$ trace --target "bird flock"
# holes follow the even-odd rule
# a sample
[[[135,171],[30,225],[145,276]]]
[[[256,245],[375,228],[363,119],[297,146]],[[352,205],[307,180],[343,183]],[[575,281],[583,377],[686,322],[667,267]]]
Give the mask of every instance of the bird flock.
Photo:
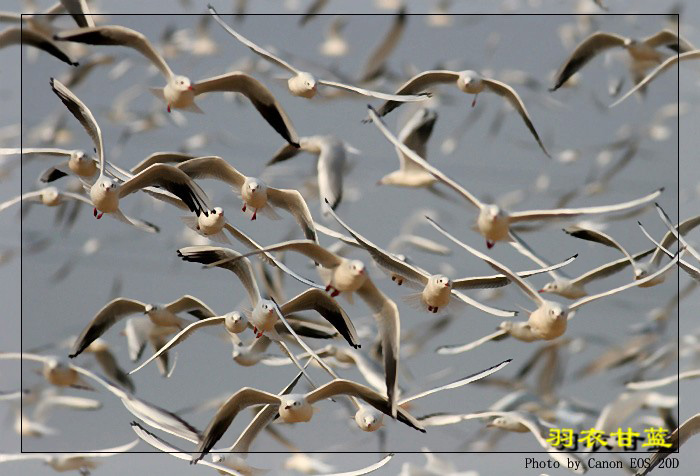
[[[56,250],[66,261],[51,277],[51,286],[92,276],[61,295],[79,309],[79,327],[64,326],[17,352],[0,351],[0,364],[23,363],[20,388],[0,388],[0,404],[13,412],[13,430],[27,440],[46,439],[46,453],[0,453],[0,472],[40,459],[54,470],[88,474],[107,458],[134,450],[163,452],[180,461],[180,471],[249,475],[293,471],[306,474],[386,474],[405,449],[426,454],[425,466],[402,461],[400,475],[461,474],[447,455],[434,455],[423,441],[442,442],[431,450],[486,452],[525,445],[534,455],[577,475],[593,469],[589,448],[571,449],[552,443],[552,429],[601,430],[665,428],[664,445],[646,453],[647,464],[636,467],[619,439],[608,459],[628,474],[647,475],[700,429],[700,413],[679,424],[677,384],[698,377],[698,330],[679,337],[673,332],[681,299],[697,300],[700,254],[693,238],[700,216],[684,213],[672,219],[678,186],[675,168],[634,181],[626,177],[645,173],[645,162],[675,163],[675,157],[650,154],[654,142],[674,142],[667,124],[698,103],[672,103],[602,139],[578,129],[579,149],[564,148],[549,133],[577,99],[616,62],[625,63],[629,74],[610,74],[609,91],[592,91],[600,115],[611,116],[637,99],[637,108],[655,99],[657,81],[672,68],[693,67],[700,51],[660,16],[637,26],[639,38],[597,29],[597,15],[574,17],[558,29],[566,54],[551,60],[552,75],[496,70],[442,55],[439,38],[449,29],[469,29],[478,18],[450,14],[451,2],[440,1],[433,16],[411,16],[402,2],[377,2],[394,10],[374,19],[386,32],[355,75],[344,61],[357,46],[351,38],[364,17],[331,15],[333,2],[319,1],[274,21],[305,31],[315,23],[325,25],[325,38],[305,51],[288,51],[279,34],[262,27],[241,1],[232,17],[223,5],[198,5],[198,13],[181,18],[182,28],[139,30],[119,24],[128,17],[109,14],[109,4],[65,0],[34,14],[0,13],[0,49],[22,44],[24,59],[51,72],[35,84],[49,92],[52,113],[39,122],[0,130],[0,178],[21,166],[30,188],[0,204],[4,216],[21,204],[22,252],[30,261],[61,239],[79,251]],[[128,411],[109,424],[129,429],[131,440],[73,453],[51,452],[51,440],[71,434],[48,423],[51,412],[95,412],[115,402]],[[153,259],[170,262],[157,279],[124,293],[121,275],[150,267]],[[534,185],[519,182],[517,192],[488,176],[478,162],[503,164],[510,181],[525,181],[527,168],[544,170]],[[426,47],[407,25],[426,20],[431,38],[429,59],[401,65],[394,57]],[[368,465],[345,468],[313,451],[341,452],[376,447]],[[62,319],[60,306],[24,282],[25,297],[54,310],[50,317],[23,311],[23,323]],[[282,467],[260,468],[249,462],[248,453],[281,448],[288,454]],[[489,105],[501,107],[485,138],[469,133]],[[300,185],[289,160],[305,151],[316,165]],[[668,301],[635,322],[624,322],[625,308],[657,301]],[[564,389],[594,376],[605,377],[604,401],[579,384],[576,394]],[[516,150],[528,157],[494,157],[497,141],[520,137]],[[303,101],[308,114],[331,118],[322,130],[312,130],[296,105]],[[112,290],[98,309],[84,305],[98,290],[113,278]],[[188,291],[156,292],[172,275],[180,275]],[[496,31],[483,42],[487,51],[505,47]],[[467,113],[463,122],[443,123],[451,107]],[[584,180],[566,167],[587,162],[590,173]],[[81,273],[101,253],[111,265]],[[173,150],[157,151],[152,145],[163,132]],[[79,245],[80,237],[102,227],[110,232]],[[366,144],[347,140],[348,127],[359,128]],[[191,382],[187,397],[171,390],[177,380]],[[202,354],[209,368],[194,371],[188,361]],[[440,158],[433,158],[432,134],[443,138]],[[35,203],[57,210],[37,221]],[[206,353],[221,346],[231,350],[231,360]],[[202,129],[187,139],[180,131],[191,122]],[[386,200],[372,201],[376,189],[393,189]],[[206,387],[214,379],[227,394],[217,395]],[[203,58],[215,59],[216,71],[199,67]],[[473,156],[466,134],[486,156]],[[13,250],[0,253],[0,266],[12,260]],[[483,391],[500,392],[498,400],[485,400]],[[206,111],[224,105],[225,118]],[[148,157],[132,157],[135,142]],[[109,253],[124,245],[130,257]],[[256,126],[254,137],[244,135],[248,123]],[[489,320],[490,333],[474,332]],[[604,14],[605,2],[589,2]],[[25,175],[40,167],[37,179]],[[49,260],[39,274],[49,275]],[[354,179],[358,167],[366,180]]]

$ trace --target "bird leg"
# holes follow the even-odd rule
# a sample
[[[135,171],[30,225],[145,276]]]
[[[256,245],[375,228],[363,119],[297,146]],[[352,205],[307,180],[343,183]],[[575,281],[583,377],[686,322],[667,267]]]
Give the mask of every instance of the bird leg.
[[[171,113],[171,107],[169,103],[167,106],[167,112],[170,113]]]
[[[335,297],[339,295],[340,293],[340,291],[336,289],[335,288],[331,294],[331,297]]]
[[[97,217],[97,209],[98,208],[94,207],[93,212],[93,216],[96,217]]]
[[[477,100],[478,94],[476,94],[473,99],[472,104],[471,103],[472,108],[475,107]]]
[[[241,207],[242,212],[245,212],[247,208],[247,205],[244,201],[243,204],[242,209]]]
[[[490,249],[494,247],[495,246],[495,242],[488,240],[487,239],[486,244],[488,249]]]
[[[262,331],[256,334],[256,338],[261,338],[259,337],[263,336],[263,332]]]
[[[258,332],[257,328],[255,325],[253,328],[255,334],[259,333]]]
[[[394,281],[398,284],[397,285],[401,286],[403,282],[403,279],[398,276],[394,275],[391,276],[392,281]]]
[[[330,291],[332,287],[331,284],[328,284],[325,288],[325,290],[326,292]]]
[[[431,312],[433,312],[433,307],[429,305],[428,307],[428,311]]]
[[[257,210],[258,209],[255,209],[253,214],[251,218],[251,221],[256,220]]]
[[[433,313],[437,313],[439,308],[437,307],[433,307]]]

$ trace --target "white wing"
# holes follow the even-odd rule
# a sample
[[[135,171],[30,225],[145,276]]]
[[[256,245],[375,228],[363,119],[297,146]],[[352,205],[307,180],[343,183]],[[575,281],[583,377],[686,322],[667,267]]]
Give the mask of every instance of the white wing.
[[[267,60],[297,75],[300,71],[295,68],[288,63],[244,37],[235,31],[221,19],[215,9],[210,4],[208,7],[210,13],[217,23],[218,23],[229,33],[255,53]]]

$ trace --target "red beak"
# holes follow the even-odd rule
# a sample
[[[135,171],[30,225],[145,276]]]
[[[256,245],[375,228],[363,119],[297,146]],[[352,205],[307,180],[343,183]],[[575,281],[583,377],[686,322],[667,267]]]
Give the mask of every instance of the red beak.
[[[539,291],[538,289],[538,293],[544,293],[545,292],[544,289],[540,289]]]
[[[194,91],[194,87],[191,85],[187,88],[191,91]]]

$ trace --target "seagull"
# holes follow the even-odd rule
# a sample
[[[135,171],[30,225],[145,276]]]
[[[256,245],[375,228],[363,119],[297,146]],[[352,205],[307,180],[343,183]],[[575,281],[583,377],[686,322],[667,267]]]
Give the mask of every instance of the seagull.
[[[517,212],[509,212],[494,204],[485,204],[480,201],[463,187],[423,159],[394,136],[370,105],[369,112],[372,121],[388,140],[411,159],[435,176],[438,180],[454,190],[468,202],[479,210],[479,214],[476,224],[476,230],[486,238],[487,248],[491,248],[499,241],[511,241],[510,224],[526,221],[559,219],[588,214],[597,214],[614,212],[640,206],[653,200],[661,194],[662,188],[644,197],[630,201],[613,205],[566,209],[536,210]]]
[[[152,88],[151,92],[166,103],[168,112],[174,109],[182,109],[200,113],[204,112],[195,104],[195,96],[211,92],[237,92],[246,96],[266,121],[286,140],[293,144],[297,144],[297,135],[291,122],[283,108],[265,85],[248,74],[236,71],[193,82],[188,77],[175,74],[168,65],[162,55],[158,53],[146,37],[140,32],[119,25],[106,25],[60,32],[53,39],[97,45],[114,45],[132,48],[139,52],[154,64],[166,79],[167,84],[162,88]]]
[[[571,278],[555,271],[549,272],[553,279],[542,287],[538,292],[541,293],[552,293],[570,299],[577,299],[589,295],[585,289],[585,285],[595,280],[610,276],[631,265],[630,259],[626,257],[621,259],[606,263],[575,278]],[[547,262],[536,254],[519,236],[512,232],[511,233],[512,240],[511,245],[522,254],[541,266],[548,266]],[[635,262],[655,252],[655,248],[651,248],[642,252],[631,256]]]
[[[77,66],[80,64],[72,60],[50,37],[39,31],[31,28],[10,27],[0,32],[0,49],[14,44],[29,45],[42,50],[53,56],[63,62],[72,66]]]
[[[668,439],[668,443],[670,443],[671,447],[661,449],[652,455],[649,460],[649,464],[638,470],[635,476],[645,476],[655,468],[670,454],[678,451],[681,446],[690,438],[700,432],[700,413],[694,415],[685,421],[677,428],[673,432]]]
[[[288,71],[293,75],[287,82],[290,93],[297,97],[311,98],[316,95],[318,85],[326,86],[353,92],[362,95],[387,100],[402,102],[414,102],[429,99],[427,95],[407,95],[388,94],[374,91],[333,81],[324,80],[315,78],[311,73],[299,70],[280,58],[250,41],[235,31],[221,19],[213,7],[209,4],[208,8],[210,13],[217,22],[229,33],[255,53],[270,62]]]
[[[533,434],[539,445],[547,451],[551,458],[563,465],[574,459],[578,464],[574,470],[570,465],[568,466],[575,474],[584,474],[587,469],[583,461],[573,454],[567,453],[557,449],[548,443],[543,435],[545,425],[534,416],[524,412],[518,411],[485,411],[481,412],[459,415],[442,415],[434,417],[423,418],[419,420],[424,426],[432,426],[452,424],[472,419],[489,418],[494,418],[486,425],[489,427],[494,427],[512,432],[521,433],[529,432]]]
[[[131,428],[136,433],[139,438],[154,448],[164,453],[169,454],[179,459],[192,462],[192,457],[184,451],[166,442],[161,438],[145,429],[136,422],[131,422]],[[237,471],[225,465],[214,461],[210,462],[205,460],[201,460],[197,463],[217,470],[221,474],[235,476],[245,476],[265,473],[261,470],[251,471],[245,473]]]
[[[700,224],[700,215],[689,218],[674,227],[674,231],[670,231],[665,234],[659,245],[661,247],[656,249],[648,261],[641,263],[635,262],[634,270],[635,274],[635,279],[639,280],[647,277],[658,268],[664,253],[663,249],[667,249],[677,238],[674,236],[675,230],[682,235],[690,231]],[[590,230],[584,235],[576,236],[578,237],[610,246],[618,249],[624,253],[629,258],[629,253],[625,252],[621,245],[606,235],[602,237],[601,233]],[[649,287],[657,285],[665,281],[666,276],[660,274],[656,280],[647,281],[643,287]]]
[[[684,53],[695,49],[692,45],[672,31],[667,29],[663,29],[653,35],[640,40],[626,37],[611,33],[598,31],[592,34],[579,43],[557,73],[555,78],[554,85],[549,91],[555,91],[595,56],[600,53],[611,48],[620,47],[624,48],[631,58],[630,71],[635,79],[635,83],[642,79],[645,70],[653,65],[661,63],[665,58],[663,54],[658,51],[658,47],[665,47],[677,53]]]
[[[502,275],[492,276],[485,276],[452,280],[441,274],[432,275],[419,267],[411,265],[382,249],[352,229],[341,220],[332,210],[332,215],[341,226],[347,230],[381,267],[391,272],[393,280],[400,286],[404,279],[419,286],[423,286],[422,292],[414,296],[409,296],[409,302],[417,300],[427,307],[429,312],[437,313],[439,309],[449,303],[452,296],[456,297],[468,304],[492,315],[502,317],[514,317],[518,313],[514,311],[505,311],[487,306],[472,299],[457,290],[463,289],[490,288],[505,286],[510,282],[507,277]],[[527,277],[542,273],[565,266],[573,261],[577,255],[570,258],[552,267],[529,271],[523,271],[517,274],[522,277]]]
[[[634,93],[644,87],[654,79],[674,65],[682,61],[692,60],[696,60],[700,59],[700,50],[692,50],[694,51],[689,51],[676,55],[671,56],[658,66],[621,97],[609,106],[611,108],[621,103],[622,102]]]
[[[87,390],[94,390],[80,375],[80,368],[62,359],[52,356],[46,356],[29,353],[2,352],[0,355],[0,360],[7,359],[23,359],[30,360],[42,363],[42,374],[48,383],[57,387],[70,387]]]
[[[378,79],[386,73],[386,62],[390,56],[399,44],[405,30],[408,17],[406,14],[405,6],[401,6],[397,14],[393,16],[393,21],[390,28],[385,35],[382,40],[372,51],[365,62],[359,77],[359,82],[364,83]]]
[[[25,193],[7,201],[0,203],[0,212],[1,212],[13,205],[22,201],[41,203],[46,206],[54,207],[71,200],[84,203],[92,207],[92,202],[85,196],[80,194],[66,191],[60,191],[55,187],[46,187],[41,189]]]
[[[100,309],[74,342],[69,357],[74,358],[84,350],[99,337],[120,320],[132,314],[141,313],[146,314],[153,324],[167,333],[172,333],[172,329],[182,329],[189,323],[176,315],[181,312],[188,312],[199,320],[217,315],[214,311],[202,301],[192,295],[184,295],[174,301],[166,304],[149,304],[133,299],[123,297],[115,298]]]
[[[700,263],[700,254],[691,246],[684,240],[683,234],[688,233],[688,229],[683,232],[675,228],[666,212],[661,207],[657,202],[655,206],[660,217],[666,226],[673,235],[680,243],[688,253],[689,253]]]
[[[135,386],[132,380],[129,376],[119,365],[107,342],[100,338],[98,338],[89,345],[83,351],[93,355],[105,375],[110,379],[118,383],[131,392],[135,392]]]
[[[504,98],[518,113],[524,121],[526,126],[546,156],[551,158],[543,144],[520,97],[514,89],[505,83],[497,80],[484,77],[475,71],[467,70],[458,72],[446,70],[432,70],[419,73],[400,86],[395,94],[413,94],[422,92],[427,88],[436,84],[453,84],[462,92],[475,95],[471,106],[476,106],[476,101],[479,94],[484,91],[492,92]],[[382,117],[401,105],[401,103],[389,100],[382,105],[377,111],[377,115]],[[365,122],[375,120],[371,116]]]
[[[678,266],[691,276],[691,277],[700,283],[700,268],[691,265],[681,257],[688,251],[686,245],[682,243],[683,245],[678,262]],[[639,227],[648,239],[657,246],[657,249],[670,257],[675,256],[673,254],[659,243],[651,236],[640,222],[638,222]],[[669,221],[668,226],[672,229],[672,226]]]
[[[319,46],[319,52],[325,56],[332,57],[341,57],[346,55],[349,48],[348,43],[342,36],[342,31],[347,24],[347,21],[341,17],[335,17],[327,29],[324,41]]]
[[[268,186],[259,178],[245,176],[237,170],[221,157],[212,156],[195,158],[178,164],[177,168],[192,178],[212,178],[221,180],[233,186],[235,192],[240,194],[243,202],[242,211],[246,211],[249,206],[254,210],[251,220],[256,220],[258,210],[272,219],[279,219],[273,207],[283,208],[291,214],[300,225],[306,237],[311,240],[317,241],[313,220],[305,200],[297,190],[287,189],[279,189]]]
[[[205,246],[195,246],[178,249],[178,255],[186,261],[203,263],[209,267],[217,266],[233,271],[244,285],[253,309],[247,313],[248,320],[253,327],[256,338],[260,338],[266,331],[268,337],[278,343],[283,352],[290,357],[315,389],[317,386],[291,352],[274,327],[279,320],[301,347],[305,350],[329,373],[333,372],[298,335],[287,321],[277,303],[272,299],[262,299],[250,262],[247,258],[230,249]],[[331,319],[325,315],[327,311],[332,317],[332,324],[345,325],[350,322],[348,318],[343,320],[332,306],[316,305],[315,309],[325,317]],[[352,332],[349,328],[338,331],[345,336],[352,336]],[[300,299],[296,304],[312,305],[305,299]],[[352,345],[356,345],[356,337],[351,337]],[[309,282],[303,278],[296,276],[302,282]]]
[[[522,278],[500,263],[486,255],[465,244],[450,234],[431,219],[427,218],[438,231],[458,245],[480,258],[496,270],[508,277],[537,305],[537,309],[531,312],[528,319],[529,331],[535,339],[551,340],[563,335],[566,330],[568,321],[579,307],[585,304],[604,297],[615,294],[629,288],[645,284],[669,270],[679,260],[677,255],[667,264],[654,273],[644,278],[595,295],[584,297],[568,305],[553,301],[545,300],[526,282]]]
[[[69,150],[58,148],[10,148],[8,149],[0,149],[0,155],[9,155],[20,154],[24,157],[30,158],[34,156],[67,157],[66,160],[48,170],[52,172],[45,173],[40,180],[44,182],[50,182],[68,174],[65,170],[66,169],[80,177],[87,178],[93,178],[97,172],[99,163],[95,158],[87,154],[81,150]]]
[[[175,195],[186,204],[190,210],[198,214],[209,209],[207,196],[185,173],[167,164],[155,164],[124,182],[120,184],[105,175],[105,161],[102,135],[100,128],[90,110],[67,88],[57,80],[51,78],[52,89],[68,109],[82,125],[94,143],[100,163],[100,173],[97,179],[90,188],[90,198],[94,206],[93,214],[97,218],[101,218],[104,213],[110,214],[116,218],[144,230],[153,232],[152,228],[145,228],[142,223],[135,222],[122,213],[118,206],[120,198],[146,187],[151,186],[160,186]]]
[[[253,326],[254,333],[260,336],[265,332],[272,331],[277,320],[274,311],[275,306],[271,300],[262,298],[249,260],[235,251],[225,248],[209,246],[192,246],[179,249],[177,254],[185,261],[201,263],[206,265],[220,267],[234,272],[241,281],[247,292],[252,310],[248,315],[248,319]],[[303,310],[314,309],[318,312],[345,337],[349,344],[354,347],[358,345],[356,333],[351,321],[336,301],[325,296],[317,287],[304,291],[281,306],[283,314],[297,312]],[[297,276],[305,284],[311,282]]]
[[[438,116],[435,110],[427,108],[420,108],[406,123],[398,135],[399,140],[422,157],[426,158],[427,144]],[[430,187],[438,181],[431,173],[413,161],[398,149],[396,150],[400,165],[400,169],[383,176],[376,185],[389,185],[409,187]]]
[[[299,147],[295,148],[285,145],[277,151],[265,166],[269,166],[296,156],[301,150],[318,156],[317,167],[317,179],[320,197],[328,198],[334,210],[340,203],[343,195],[343,177],[346,167],[346,161],[347,153],[358,154],[358,150],[334,136],[328,135],[318,135],[299,138]]]
[[[638,268],[635,260],[629,252],[611,236],[601,231],[576,225],[562,230],[569,235],[580,239],[599,243],[612,248],[615,248],[622,252],[629,261],[632,268],[633,269],[634,279],[641,279],[646,276],[644,269]],[[643,287],[647,287],[658,284],[664,280],[662,278],[660,281],[648,284]]]
[[[94,458],[101,458],[119,455],[128,451],[138,444],[139,440],[137,439],[127,444],[112,448],[103,449],[82,453],[60,453],[56,454],[46,453],[40,453],[0,454],[0,463],[30,460],[41,460],[57,472],[62,472],[75,470],[79,471],[81,475],[88,475],[92,469],[96,469],[99,464]]]
[[[418,287],[422,287],[421,292],[407,296],[407,301],[426,307],[428,312],[437,313],[440,308],[446,308],[455,297],[468,304],[484,312],[501,317],[514,317],[518,313],[514,311],[505,311],[487,306],[472,299],[456,290],[463,289],[459,280],[454,281],[443,275],[439,274],[433,275],[418,267],[410,265],[377,246],[352,229],[346,224],[331,210],[330,212],[335,220],[348,231],[381,267],[392,273],[392,277],[397,276],[397,284],[401,285],[404,279]],[[474,284],[468,280],[464,280],[465,288]]]
[[[281,396],[249,387],[244,387],[233,394],[219,409],[204,432],[197,450],[200,454],[192,462],[200,461],[225,432],[240,411],[249,406],[260,404],[267,404],[278,405],[278,412],[282,421],[288,423],[309,422],[313,414],[312,405],[321,400],[343,394],[357,397],[384,414],[391,415],[391,404],[386,398],[368,387],[345,379],[334,379],[334,380],[306,394],[292,394]],[[421,432],[426,432],[415,418],[403,409],[398,408],[397,415],[399,421]]]
[[[346,292],[348,297],[356,292],[374,313],[373,317],[377,323],[382,344],[382,353],[384,361],[387,394],[392,405],[392,414],[396,410],[394,401],[397,390],[397,379],[400,339],[400,321],[398,308],[395,302],[378,289],[366,274],[364,263],[358,260],[349,260],[327,250],[314,241],[308,240],[291,240],[266,247],[246,254],[242,258],[250,255],[273,251],[293,251],[303,254],[318,263],[318,271],[322,278],[328,283],[325,290],[331,292],[331,297],[335,297],[342,292]],[[299,276],[293,272],[290,276],[299,280]]]
[[[331,323],[353,348],[359,348],[358,340],[354,326],[345,312],[335,300],[320,290],[311,288],[301,293],[280,306],[281,313],[286,315],[305,310],[315,310]],[[204,327],[217,326],[223,324],[229,334],[236,335],[244,331],[247,327],[247,322],[239,312],[234,312],[219,316],[215,316],[192,323],[182,330],[149,359],[129,373],[132,374],[139,370],[163,353],[182,342],[197,330]],[[233,357],[240,365],[253,365],[261,359],[270,341],[266,338],[262,344],[254,348],[255,341],[247,348],[236,346]],[[183,252],[183,256],[188,256],[188,252]],[[254,332],[259,332],[256,326]]]

